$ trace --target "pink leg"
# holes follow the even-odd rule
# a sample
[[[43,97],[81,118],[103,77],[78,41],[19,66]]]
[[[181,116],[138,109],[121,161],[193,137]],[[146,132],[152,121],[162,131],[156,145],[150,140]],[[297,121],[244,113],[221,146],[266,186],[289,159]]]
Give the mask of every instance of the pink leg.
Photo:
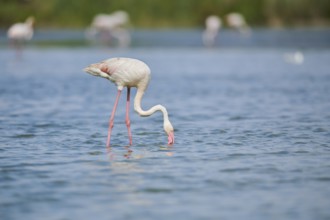
[[[15,40],[11,40],[10,42],[10,46],[14,48],[15,52],[15,54],[16,60],[20,60],[22,56],[22,49],[19,41]]]
[[[130,104],[130,87],[127,87],[127,96],[126,111],[126,120],[125,120],[128,131],[129,141],[129,145],[132,145],[132,136],[130,126],[129,110]]]
[[[111,115],[109,122],[109,126],[108,133],[107,142],[106,146],[109,147],[110,147],[110,144],[111,132],[114,125],[114,117],[118,103],[121,93],[121,90],[118,90],[117,96],[115,102]]]

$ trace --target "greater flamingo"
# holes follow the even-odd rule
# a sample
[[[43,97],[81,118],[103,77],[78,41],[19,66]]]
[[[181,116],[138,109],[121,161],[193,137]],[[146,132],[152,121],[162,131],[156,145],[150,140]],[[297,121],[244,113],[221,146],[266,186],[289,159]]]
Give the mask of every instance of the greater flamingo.
[[[98,63],[92,64],[85,68],[84,71],[92,75],[102,77],[107,79],[111,81],[116,84],[118,90],[114,106],[110,117],[107,141],[106,147],[110,147],[110,141],[112,129],[114,125],[114,117],[115,113],[121,93],[124,87],[127,87],[126,119],[125,121],[128,131],[129,145],[132,145],[132,138],[130,126],[129,112],[130,98],[130,91],[131,87],[136,87],[137,89],[136,95],[134,101],[134,108],[137,113],[141,116],[149,116],[157,111],[161,111],[163,114],[163,127],[165,131],[168,136],[168,145],[172,145],[174,142],[174,130],[168,116],[168,113],[165,107],[161,105],[156,105],[152,107],[148,110],[142,110],[141,106],[141,102],[142,98],[150,80],[150,70],[148,66],[143,62],[139,60],[130,58],[112,58]]]
[[[25,41],[31,40],[33,36],[33,30],[34,18],[32,17],[28,17],[24,23],[17,23],[12,25],[8,30],[7,35],[10,41],[12,42],[16,49],[18,54],[19,54],[21,46],[21,44]]]
[[[210,16],[208,16],[205,21],[205,25],[206,27],[203,33],[203,41],[204,45],[210,47],[215,45],[215,41],[219,31],[222,25],[222,21],[221,20],[218,16],[212,15]]]
[[[126,27],[129,23],[129,16],[127,12],[123,11],[116,11],[111,14],[99,14],[94,17],[90,27],[87,31],[87,37],[91,39],[95,39],[99,36],[99,40],[103,43],[110,43],[112,37],[117,39],[120,47],[125,47],[129,46],[131,39],[129,32]]]
[[[228,26],[239,31],[240,33],[245,34],[250,34],[250,29],[246,22],[242,14],[235,12],[233,12],[226,15],[226,18]]]

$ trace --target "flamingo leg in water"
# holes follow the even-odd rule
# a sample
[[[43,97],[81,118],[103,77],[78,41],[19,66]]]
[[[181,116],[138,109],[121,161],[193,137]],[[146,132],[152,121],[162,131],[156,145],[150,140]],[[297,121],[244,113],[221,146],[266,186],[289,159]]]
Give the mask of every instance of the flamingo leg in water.
[[[109,126],[108,133],[107,142],[106,146],[109,147],[110,147],[110,144],[111,132],[114,125],[114,118],[118,103],[121,93],[121,90],[118,90],[117,96],[115,102],[111,115],[109,122]]]
[[[127,95],[126,110],[126,118],[125,120],[128,131],[129,143],[129,145],[132,145],[132,137],[130,125],[130,123],[131,125],[129,116],[130,100],[130,87],[127,87]]]

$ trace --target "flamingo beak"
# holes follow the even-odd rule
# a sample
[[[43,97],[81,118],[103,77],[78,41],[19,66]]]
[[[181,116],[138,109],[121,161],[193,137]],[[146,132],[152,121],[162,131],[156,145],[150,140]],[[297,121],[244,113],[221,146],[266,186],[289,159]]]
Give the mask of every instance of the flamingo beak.
[[[174,132],[173,131],[169,133],[168,136],[168,144],[169,146],[174,144]]]
[[[82,70],[88,73],[91,71],[91,67],[93,66],[90,65],[86,67]]]

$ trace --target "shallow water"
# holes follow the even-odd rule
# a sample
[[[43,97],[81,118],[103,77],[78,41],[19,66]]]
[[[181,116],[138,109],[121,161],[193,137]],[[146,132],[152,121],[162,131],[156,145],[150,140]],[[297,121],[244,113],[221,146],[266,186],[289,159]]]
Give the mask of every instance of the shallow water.
[[[94,48],[30,48],[23,52],[22,60],[14,60],[14,53],[5,48],[0,51],[1,68],[0,109],[0,219],[195,219],[330,219],[330,213],[330,71],[330,50],[302,50],[305,61],[301,64],[287,62],[284,55],[295,51],[274,48],[262,49],[216,49],[210,50],[199,48],[138,48],[123,50],[109,50]],[[171,147],[166,146],[167,138],[162,129],[162,118],[160,113],[142,119],[132,110],[131,118],[133,138],[133,146],[127,147],[128,141],[125,120],[125,93],[123,93],[116,116],[111,150],[105,147],[108,119],[116,94],[116,87],[104,79],[94,77],[82,72],[82,68],[91,63],[115,56],[136,57],[148,63],[152,71],[152,79],[142,103],[143,108],[147,108],[159,103],[167,107],[175,129],[176,143]]]

